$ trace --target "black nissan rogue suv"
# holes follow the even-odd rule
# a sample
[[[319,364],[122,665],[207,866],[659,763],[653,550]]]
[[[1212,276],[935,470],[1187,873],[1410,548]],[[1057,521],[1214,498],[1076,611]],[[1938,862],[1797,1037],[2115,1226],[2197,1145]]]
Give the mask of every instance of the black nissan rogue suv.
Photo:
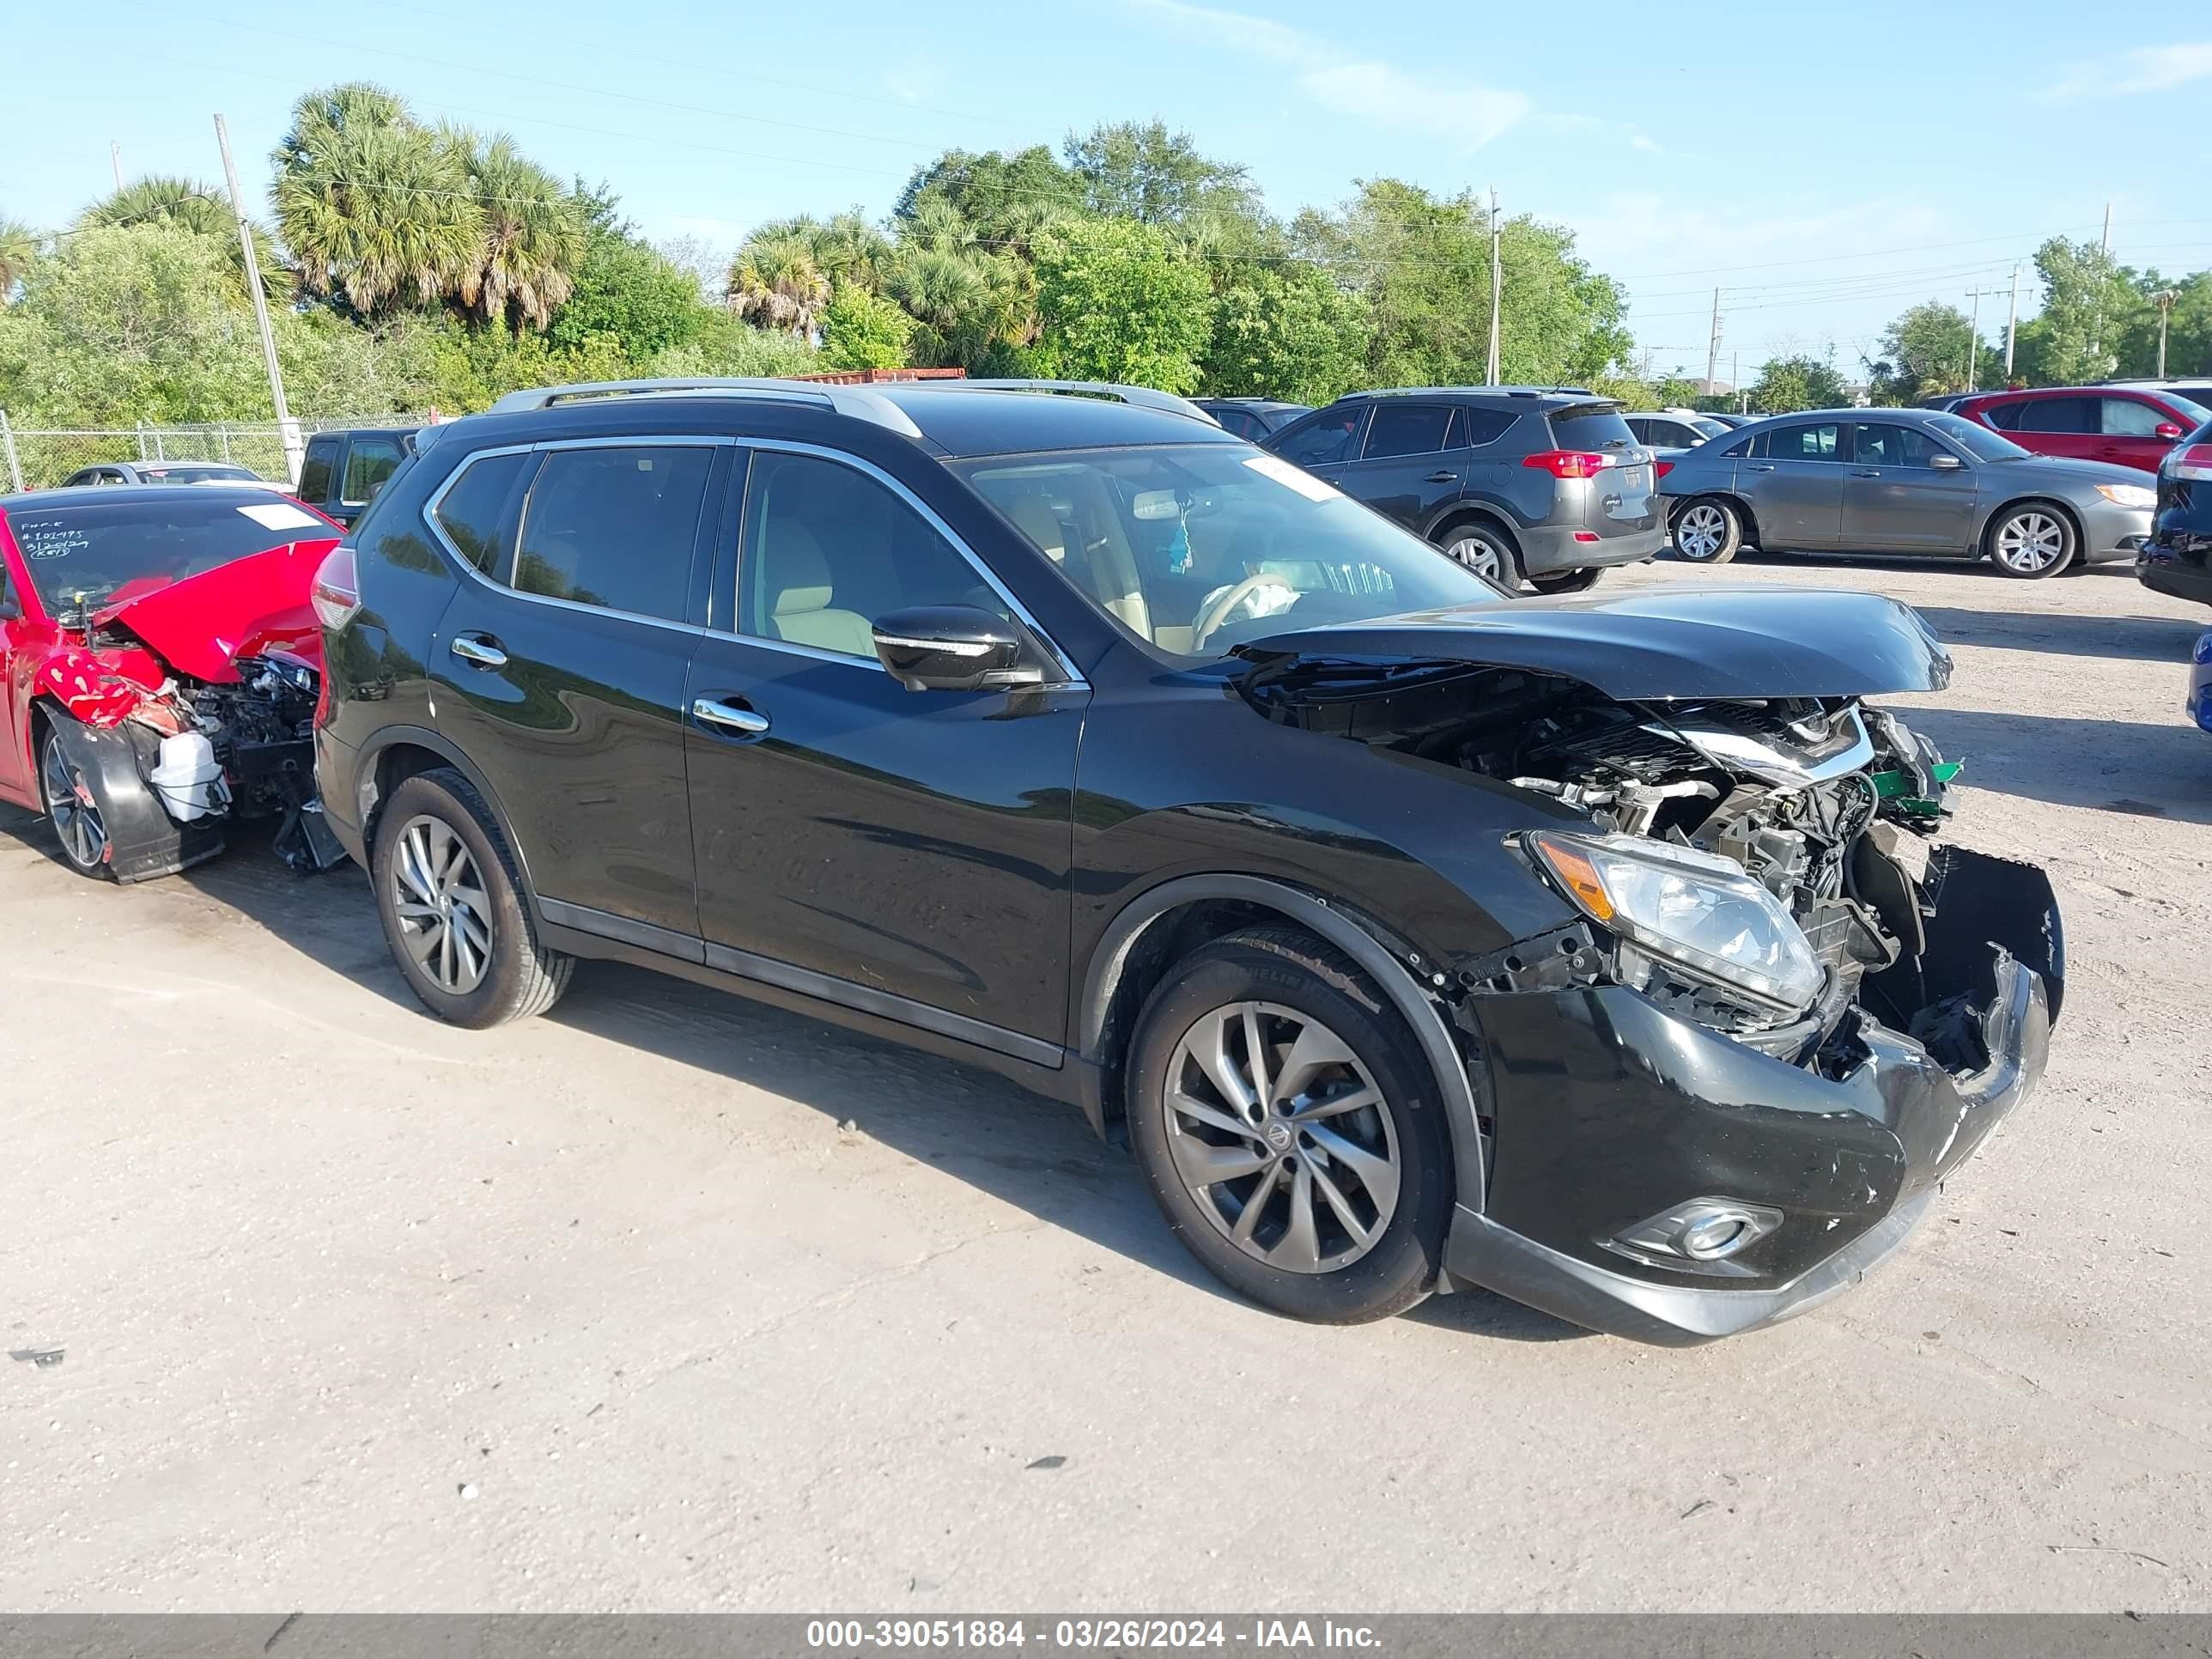
[[[1911,611],[1869,594],[1668,588],[1518,601],[1320,480],[1162,395],[1124,387],[702,382],[552,388],[430,432],[318,579],[329,664],[317,745],[325,811],[371,884],[398,970],[434,1015],[476,1028],[544,1011],[585,957],[643,963],[1002,1070],[1127,1139],[1170,1227],[1226,1283],[1273,1309],[1328,1322],[1387,1316],[1439,1289],[1480,1284],[1587,1326],[1678,1344],[1771,1323],[1842,1288],[1900,1243],[1948,1173],[2036,1082],[2063,982],[2056,907],[2041,871],[1941,843],[1949,765],[1867,695],[1942,688],[1949,659]]]

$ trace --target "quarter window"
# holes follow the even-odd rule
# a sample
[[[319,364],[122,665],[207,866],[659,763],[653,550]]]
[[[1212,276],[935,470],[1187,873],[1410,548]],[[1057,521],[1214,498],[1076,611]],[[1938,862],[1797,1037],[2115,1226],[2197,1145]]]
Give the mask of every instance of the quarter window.
[[[710,446],[639,446],[558,448],[547,453],[530,489],[516,551],[513,585],[518,591],[672,621],[683,619],[700,518],[714,454]]]
[[[533,457],[525,452],[487,456],[466,464],[455,482],[445,491],[433,512],[439,526],[460,556],[485,574],[505,580],[507,530],[504,510],[515,484]]]
[[[872,660],[873,621],[895,611],[921,605],[972,605],[1007,618],[1006,605],[962,553],[893,489],[856,468],[817,456],[763,450],[756,453],[750,470],[740,569],[739,631]],[[1062,540],[1081,550],[1080,533],[1062,526]]]
[[[1343,461],[1349,457],[1351,441],[1366,410],[1364,404],[1354,404],[1347,408],[1325,410],[1284,432],[1272,447],[1285,458],[1304,467]]]
[[[333,459],[337,446],[331,443],[310,441],[303,460],[297,489],[298,498],[309,502],[320,503],[329,499],[332,480]]]
[[[386,439],[366,439],[355,441],[348,452],[341,501],[347,506],[366,505],[401,463],[404,452],[396,441]]]
[[[1449,405],[1379,404],[1369,427],[1364,451],[1365,459],[1438,453],[1444,448],[1453,412]]]

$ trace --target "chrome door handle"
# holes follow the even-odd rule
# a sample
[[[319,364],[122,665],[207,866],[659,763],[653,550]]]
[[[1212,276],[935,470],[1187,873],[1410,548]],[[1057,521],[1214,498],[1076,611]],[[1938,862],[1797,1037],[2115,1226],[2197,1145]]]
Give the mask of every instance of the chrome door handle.
[[[453,656],[477,666],[490,668],[502,667],[508,663],[508,655],[501,648],[484,636],[478,635],[459,635],[452,639],[449,648]]]
[[[1772,464],[1747,464],[1746,471],[1762,472],[1771,472],[1776,470]]]
[[[1424,481],[1437,483],[1455,482],[1459,476],[1455,471],[1448,470],[1439,470],[1426,476]]]
[[[763,735],[769,729],[770,722],[767,717],[751,709],[740,708],[715,699],[700,698],[694,701],[691,711],[695,718],[702,722],[749,736]]]
[[[1853,473],[1853,477],[1874,478],[1881,476],[1879,471],[1875,469],[1856,469]]]

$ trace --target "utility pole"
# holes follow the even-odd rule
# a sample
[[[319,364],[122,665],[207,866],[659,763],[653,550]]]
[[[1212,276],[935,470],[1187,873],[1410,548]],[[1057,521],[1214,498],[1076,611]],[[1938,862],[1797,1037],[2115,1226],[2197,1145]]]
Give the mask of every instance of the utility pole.
[[[281,441],[287,459],[288,484],[297,482],[303,449],[299,427],[292,419],[286,400],[250,221],[244,208],[223,115],[216,113],[214,120],[226,181],[236,219],[243,252],[247,285],[257,319]]]
[[[2015,260],[2012,272],[2008,301],[2005,357],[2005,373],[2008,386],[2012,380],[2015,355],[2020,264]]]
[[[1969,292],[1972,305],[1966,356],[1966,392],[1971,392],[1978,390],[1978,310],[1980,299],[1986,291],[1978,288]]]
[[[2100,253],[2108,257],[2111,247],[2112,209],[2109,200],[2105,208],[2102,235],[2100,244]]]
[[[1731,351],[1731,386],[1739,398],[1739,413],[1747,413],[1747,392],[1742,388],[1740,373],[1740,352]]]
[[[1491,192],[1490,213],[1491,246],[1491,310],[1486,383],[1493,386],[1501,384],[1501,319],[1502,285],[1501,234],[1497,192],[1494,186]]]
[[[1714,292],[1705,392],[1707,396],[1714,395],[1722,326],[1720,306],[1721,290],[1717,285]]]
[[[115,188],[118,193],[124,189],[124,178],[120,158],[119,142],[111,141],[111,161]]]
[[[2159,308],[2160,324],[2156,375],[2162,380],[2166,373],[2166,350],[2168,320],[2172,307],[2180,296],[2178,289],[2166,289],[2149,296]]]

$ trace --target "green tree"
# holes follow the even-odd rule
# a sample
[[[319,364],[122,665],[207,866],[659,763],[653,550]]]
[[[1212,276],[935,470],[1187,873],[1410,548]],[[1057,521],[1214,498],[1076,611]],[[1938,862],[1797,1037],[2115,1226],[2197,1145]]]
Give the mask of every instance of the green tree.
[[[1870,376],[1870,396],[1877,404],[1911,404],[1927,396],[1966,389],[1969,383],[1969,349],[1972,349],[1972,384],[1989,387],[2002,374],[2002,357],[1982,341],[1973,338],[1973,324],[1967,313],[1951,305],[1931,300],[1911,307],[1892,321],[1878,345],[1880,357],[1864,361]]]
[[[1749,391],[1752,410],[1765,416],[1808,409],[1831,409],[1847,405],[1850,400],[1843,378],[1829,362],[1801,354],[1770,360],[1762,368],[1759,377]]]
[[[766,224],[755,231],[739,248],[732,265],[727,285],[730,309],[757,327],[809,339],[815,331],[821,311],[830,297],[830,282],[818,262],[814,244],[815,222],[804,218]]]
[[[823,362],[831,368],[888,368],[906,365],[917,320],[896,303],[879,296],[857,283],[839,283],[823,313],[822,325]]]
[[[301,287],[310,295],[332,296],[364,318],[386,313],[407,300],[428,307],[483,276],[484,218],[462,153],[413,118],[398,96],[368,83],[349,83],[309,94],[295,105],[291,126],[271,155],[276,173],[271,193],[280,233],[296,259]]]
[[[2143,302],[2133,310],[2119,339],[2120,374],[2148,377],[2159,373],[2159,311],[2150,297],[2164,290],[2176,295],[2167,318],[2167,348],[2164,370],[2171,376],[2199,376],[2212,373],[2212,272],[2200,272],[2185,278],[2168,279],[2154,270],[2130,277]]]
[[[1200,360],[1211,335],[1210,289],[1204,272],[1174,253],[1166,237],[1156,227],[1125,221],[1077,221],[1062,226],[1039,243],[1036,276],[1041,332],[1030,356],[1042,377],[1130,382],[1177,393],[1193,389],[1200,379]]]
[[[481,226],[478,245],[459,270],[455,291],[461,303],[484,322],[546,331],[555,309],[568,298],[586,245],[585,215],[575,198],[549,173],[524,156],[507,134],[487,137],[463,128],[447,127],[439,134],[440,143],[459,159]]]
[[[27,276],[38,258],[38,239],[26,224],[0,215],[0,307],[10,303],[16,285]]]
[[[2121,343],[2149,307],[2111,257],[2095,244],[2052,237],[2038,250],[2035,259],[2045,296],[2039,314],[2021,331],[2021,356],[2030,380],[2043,384],[2078,385],[2109,378],[2118,370]]]
[[[1084,135],[1069,134],[1062,147],[1066,169],[1089,212],[1101,216],[1127,218],[1154,225],[1182,223],[1203,215],[1218,217],[1261,217],[1257,192],[1243,166],[1217,161],[1200,154],[1188,132],[1172,133],[1158,119],[1146,123],[1102,124]]]
[[[602,231],[591,234],[567,302],[554,313],[546,337],[556,349],[574,349],[592,335],[612,337],[632,358],[641,360],[697,339],[710,309],[703,304],[695,278],[647,246],[627,235]]]
[[[222,247],[242,296],[246,291],[246,268],[235,218],[227,198],[212,185],[180,177],[148,176],[133,181],[86,210],[78,221],[80,225],[125,226],[144,224],[167,224],[210,239]],[[294,280],[266,230],[251,221],[256,258],[265,295],[275,299],[289,289]]]
[[[894,207],[894,222],[904,231],[933,204],[968,227],[973,239],[989,247],[1026,246],[1047,222],[1081,210],[1085,195],[1081,181],[1057,161],[1048,146],[1038,145],[1015,153],[948,151],[915,172]]]
[[[1212,395],[1268,397],[1317,404],[1328,401],[1362,381],[1368,343],[1369,312],[1364,297],[1341,289],[1322,270],[1305,265],[1272,268],[1255,264],[1242,268],[1215,294],[1212,331],[1202,362],[1201,387]]]

